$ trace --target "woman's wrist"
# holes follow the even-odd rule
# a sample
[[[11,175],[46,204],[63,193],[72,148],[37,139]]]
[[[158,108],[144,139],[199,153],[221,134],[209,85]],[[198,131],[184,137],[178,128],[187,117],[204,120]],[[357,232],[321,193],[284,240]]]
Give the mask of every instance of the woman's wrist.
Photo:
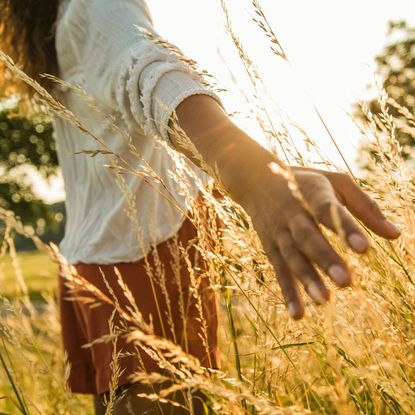
[[[233,137],[229,139],[226,151],[223,152],[220,158],[217,162],[217,170],[219,171],[221,181],[236,202],[240,203],[243,207],[247,208],[249,204],[253,190],[261,184],[271,173],[270,163],[278,161],[273,155],[245,133],[238,129]]]

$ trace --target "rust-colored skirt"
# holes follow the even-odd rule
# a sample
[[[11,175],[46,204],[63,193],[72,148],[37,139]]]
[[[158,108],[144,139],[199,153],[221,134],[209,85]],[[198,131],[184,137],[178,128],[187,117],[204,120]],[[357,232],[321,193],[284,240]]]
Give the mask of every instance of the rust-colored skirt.
[[[202,306],[197,306],[187,265],[182,257],[178,260],[173,248],[175,237],[156,246],[159,261],[155,259],[154,251],[146,257],[152,270],[164,268],[165,284],[159,282],[156,275],[149,275],[146,269],[144,259],[133,263],[119,263],[111,265],[87,264],[80,263],[75,265],[78,274],[94,285],[103,293],[112,298],[102,274],[113,291],[121,307],[126,308],[129,304],[117,281],[114,266],[119,270],[145,320],[153,324],[155,334],[170,339],[181,345],[184,350],[198,358],[203,366],[213,368],[220,368],[217,332],[218,328],[217,301],[216,295],[207,278],[202,272],[195,272],[199,279],[198,290]],[[59,288],[58,293],[60,308],[63,342],[70,366],[69,386],[73,393],[101,394],[109,391],[112,372],[111,366],[113,351],[112,342],[98,342],[89,347],[82,347],[110,333],[109,321],[114,311],[114,306],[105,303],[95,308],[76,298],[68,300],[69,293],[63,277],[59,275]],[[119,363],[122,373],[118,380],[119,387],[130,383],[130,376],[138,371],[160,371],[156,362],[142,349],[138,349],[120,335],[116,348],[121,354]],[[197,235],[194,227],[187,218],[177,234],[177,239],[185,248]],[[195,247],[189,246],[188,255],[194,270],[204,269]],[[114,323],[120,323],[123,318],[116,313]]]

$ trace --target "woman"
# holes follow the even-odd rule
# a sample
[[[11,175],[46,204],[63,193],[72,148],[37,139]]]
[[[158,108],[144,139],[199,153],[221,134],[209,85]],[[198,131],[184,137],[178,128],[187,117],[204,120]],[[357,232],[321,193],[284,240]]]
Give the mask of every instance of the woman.
[[[0,0],[2,20],[0,47],[18,62],[28,74],[44,83],[39,74],[45,72],[55,74],[66,81],[80,85],[108,117],[104,119],[89,108],[87,103],[69,89],[48,86],[94,135],[100,137],[107,147],[139,170],[141,166],[124,140],[110,128],[112,122],[130,133],[135,147],[163,180],[183,209],[186,205],[178,193],[177,185],[168,173],[173,164],[167,152],[156,144],[155,136],[160,137],[188,156],[192,155],[168,128],[175,110],[179,124],[198,151],[206,165],[215,171],[233,199],[244,207],[252,219],[265,251],[274,267],[291,317],[297,320],[303,316],[304,306],[298,287],[301,283],[315,304],[324,304],[329,298],[329,292],[316,265],[341,288],[351,284],[351,276],[347,266],[322,234],[317,222],[336,231],[331,212],[332,206],[336,206],[342,230],[352,250],[363,254],[370,245],[351,213],[378,235],[391,239],[399,237],[400,231],[383,216],[373,201],[361,191],[347,175],[306,169],[293,169],[301,192],[312,212],[307,211],[290,190],[286,178],[275,170],[280,161],[232,123],[223,110],[218,97],[204,86],[196,73],[172,51],[149,39],[145,32],[157,37],[145,0],[34,0],[26,1]],[[55,127],[58,153],[66,188],[67,225],[61,251],[83,277],[107,294],[110,285],[123,306],[124,296],[117,284],[114,264],[118,268],[145,318],[152,316],[155,333],[181,343],[185,337],[187,349],[207,367],[220,367],[217,349],[217,319],[214,293],[206,281],[201,284],[203,303],[202,317],[208,322],[207,349],[195,335],[200,329],[200,312],[191,301],[187,305],[189,312],[185,326],[174,301],[170,310],[179,328],[168,331],[163,318],[163,310],[169,307],[162,294],[156,291],[148,270],[161,261],[165,268],[166,283],[171,299],[183,294],[175,284],[169,242],[175,237],[185,245],[196,236],[193,226],[157,192],[138,176],[126,175],[121,187],[115,175],[102,165],[109,161],[102,154],[92,158],[78,154],[86,149],[100,149],[85,134],[60,119],[55,119]],[[80,301],[66,302],[67,289],[61,278],[59,293],[64,346],[71,364],[70,387],[74,392],[95,394],[96,413],[104,413],[103,401],[110,388],[112,344],[98,343],[87,349],[81,347],[109,333],[113,306],[107,304],[93,310]],[[128,401],[136,413],[156,413],[161,410],[136,394],[147,389],[142,385],[129,383],[129,377],[136,369],[159,370],[148,354],[140,350],[140,357],[130,355],[119,360],[122,372],[117,385],[126,392],[115,408],[114,413],[127,413]],[[133,214],[139,230],[131,224],[126,195],[132,195],[139,207]],[[180,283],[185,291],[190,284],[186,267],[181,267]],[[130,346],[121,339],[117,346],[128,354]],[[191,247],[189,255],[195,268],[197,259],[195,249]],[[195,173],[204,179],[204,174],[195,167]],[[31,94],[20,85],[21,93]],[[198,194],[194,185],[193,196]]]

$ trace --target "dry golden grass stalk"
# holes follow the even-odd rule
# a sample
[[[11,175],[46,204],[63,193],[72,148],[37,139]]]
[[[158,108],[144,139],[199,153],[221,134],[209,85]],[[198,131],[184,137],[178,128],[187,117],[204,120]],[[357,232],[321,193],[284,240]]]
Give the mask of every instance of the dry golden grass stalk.
[[[363,185],[389,216],[404,230],[401,239],[393,244],[371,235],[373,248],[364,256],[359,257],[347,251],[339,239],[328,233],[329,240],[351,265],[356,283],[354,288],[337,292],[330,305],[318,308],[307,303],[307,316],[302,322],[293,323],[287,317],[273,271],[263,252],[251,222],[241,208],[235,205],[219,186],[222,198],[215,198],[212,183],[206,185],[189,169],[184,157],[166,146],[177,167],[171,172],[185,198],[188,210],[186,214],[198,230],[197,250],[204,261],[205,273],[221,298],[223,321],[220,332],[223,368],[219,371],[203,369],[198,360],[172,342],[154,335],[151,323],[144,320],[120,274],[118,279],[129,305],[124,310],[114,297],[106,296],[82,278],[60,255],[56,247],[43,244],[33,231],[24,227],[11,213],[0,209],[0,218],[8,231],[12,229],[34,240],[35,244],[61,266],[74,297],[95,307],[109,302],[123,318],[123,325],[114,328],[109,335],[95,341],[116,343],[119,336],[126,336],[138,349],[143,348],[157,361],[164,374],[139,372],[131,380],[154,386],[170,380],[172,386],[146,397],[169,402],[173,391],[199,388],[208,395],[213,410],[219,414],[386,414],[412,414],[415,410],[415,359],[414,324],[415,226],[414,213],[415,185],[411,168],[402,158],[394,122],[387,105],[397,106],[381,90],[380,97],[381,115],[376,117],[365,107],[368,123],[362,130],[371,151],[367,151],[369,169]],[[31,413],[49,413],[52,407],[55,413],[89,413],[91,409],[86,401],[70,395],[64,384],[68,372],[63,365],[64,357],[60,350],[56,304],[51,300],[44,311],[29,318],[23,311],[19,301],[6,306],[8,314],[0,317],[0,328],[3,341],[0,352],[7,351],[18,389],[27,399]],[[0,57],[19,76],[35,88],[55,113],[87,132],[71,114],[17,68],[5,55]],[[158,179],[149,166],[137,171],[104,147],[99,151],[110,157],[109,166],[121,179],[126,174],[134,174],[152,182]],[[228,13],[228,29],[259,97],[255,102],[261,102],[261,77],[233,31]],[[281,137],[272,123],[273,116],[265,104],[259,110],[259,124],[277,149]],[[178,282],[179,257],[184,258],[190,273],[195,296],[200,281],[193,271],[184,246],[173,245],[171,249],[176,258],[175,264]],[[156,267],[146,266],[152,282],[163,288],[166,283],[160,262],[155,253]],[[191,154],[200,158],[183,132],[174,124],[171,131]],[[139,239],[139,228],[134,215],[136,207],[134,196],[124,189],[128,202],[128,213]],[[261,27],[270,39],[276,38],[257,2],[253,1]],[[10,385],[0,378],[0,396],[7,396],[6,411],[14,410]],[[203,211],[193,199],[190,184],[193,180],[197,183],[203,196]],[[278,165],[278,173],[286,176],[295,195],[298,190],[289,170]],[[114,346],[112,394],[117,386],[117,354]],[[408,132],[414,127],[413,116],[403,108],[398,108],[401,115],[407,118]],[[165,317],[168,326],[175,325],[170,315]],[[111,413],[114,395],[108,403],[107,413]],[[178,305],[184,318],[185,312],[182,299]],[[122,132],[118,132],[130,143],[132,138]],[[0,249],[2,258],[6,251],[6,242]],[[288,144],[291,139],[288,133],[283,138]],[[25,270],[17,276],[23,282]],[[275,42],[277,52],[286,56]],[[40,391],[33,397],[33,389]],[[87,154],[96,156],[95,150]]]

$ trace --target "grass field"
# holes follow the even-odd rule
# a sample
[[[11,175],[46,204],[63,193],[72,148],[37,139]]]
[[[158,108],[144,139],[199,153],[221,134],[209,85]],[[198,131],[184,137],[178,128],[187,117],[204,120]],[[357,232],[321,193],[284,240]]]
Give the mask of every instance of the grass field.
[[[53,294],[56,288],[57,265],[51,262],[45,253],[37,251],[18,252],[18,258],[29,293],[29,296],[32,301],[41,301],[43,298],[43,294]],[[5,256],[0,262],[0,295],[10,299],[16,296],[19,292],[19,288],[16,282],[15,271],[10,256]]]
[[[330,220],[337,233],[321,228],[328,242],[348,264],[353,274],[353,287],[332,291],[331,301],[319,306],[306,297],[306,315],[300,322],[289,319],[280,287],[281,272],[275,273],[252,223],[243,210],[221,191],[221,198],[214,194],[217,189],[198,184],[204,198],[203,208],[192,197],[194,175],[182,156],[165,143],[160,142],[175,162],[170,174],[178,186],[173,195],[164,193],[174,206],[176,191],[185,198],[188,214],[198,231],[194,246],[184,246],[177,241],[169,246],[174,274],[173,280],[167,282],[164,264],[155,253],[151,253],[155,265],[145,268],[153,283],[160,286],[169,309],[162,316],[163,328],[174,333],[175,327],[185,327],[190,312],[182,294],[172,299],[168,296],[168,282],[182,288],[180,275],[185,266],[189,274],[189,287],[202,328],[193,338],[186,338],[181,347],[155,332],[154,315],[145,318],[123,278],[118,274],[117,287],[128,301],[123,307],[107,282],[107,294],[100,291],[68,264],[53,246],[46,246],[11,213],[0,208],[0,223],[6,230],[0,257],[0,294],[8,298],[0,308],[0,415],[93,414],[90,397],[72,394],[66,386],[70,371],[62,345],[58,306],[53,296],[56,284],[56,260],[60,263],[71,296],[99,313],[102,306],[111,305],[115,312],[108,320],[108,334],[86,344],[86,348],[112,343],[111,362],[95,362],[108,367],[111,373],[106,414],[111,415],[117,403],[122,357],[129,356],[117,342],[121,337],[134,346],[134,355],[139,361],[142,349],[157,362],[155,372],[137,371],[127,382],[156,386],[167,380],[173,386],[142,396],[157,403],[167,403],[176,391],[191,392],[202,391],[206,398],[204,415],[413,415],[415,411],[415,184],[413,168],[402,155],[402,146],[397,138],[396,121],[391,114],[391,106],[405,117],[405,130],[415,139],[415,117],[380,90],[379,97],[380,114],[373,114],[362,105],[367,120],[361,131],[365,145],[359,156],[368,168],[356,181],[402,231],[401,238],[392,242],[367,232],[371,247],[363,256],[347,248],[345,231],[337,201],[329,201]],[[245,88],[247,104],[271,151],[284,153],[288,164],[337,170],[301,126],[279,125],[279,113],[272,105],[257,68],[232,28],[232,19],[222,1],[228,31],[253,87]],[[11,71],[34,88],[49,106],[69,123],[87,133],[96,141],[98,151],[86,150],[91,155],[105,154],[125,199],[125,212],[141,243],[142,230],[137,220],[138,203],[125,178],[132,173],[163,194],[164,183],[152,166],[143,162],[129,134],[112,127],[128,145],[133,157],[130,164],[103,143],[86,126],[11,62],[3,58]],[[219,345],[221,369],[209,370],[189,353],[192,341],[201,339],[207,345],[208,319],[203,317],[203,298],[199,293],[203,278],[208,278],[219,299]],[[271,165],[273,172],[284,177],[292,194],[307,211],[305,217],[318,223],[318,209],[312,209],[312,197],[301,190],[294,169]],[[252,0],[256,22],[266,35],[272,51],[278,59],[287,58],[257,1]],[[20,252],[11,259],[6,253],[14,250],[12,230],[32,239],[43,253]],[[295,267],[290,277],[310,293],[309,269]],[[312,244],[308,224],[299,235],[310,243],[295,255],[295,265],[304,263]],[[193,151],[193,144],[177,129],[176,138]],[[270,253],[275,256],[288,247],[274,241]],[[194,247],[203,262],[197,268],[191,260]],[[287,235],[292,218],[285,212],[286,228],[278,228]],[[184,411],[196,415],[187,401]],[[178,319],[172,313],[173,307],[181,313]],[[299,133],[291,137],[290,127]],[[196,151],[194,159],[203,161]],[[73,92],[83,94],[77,86]]]

